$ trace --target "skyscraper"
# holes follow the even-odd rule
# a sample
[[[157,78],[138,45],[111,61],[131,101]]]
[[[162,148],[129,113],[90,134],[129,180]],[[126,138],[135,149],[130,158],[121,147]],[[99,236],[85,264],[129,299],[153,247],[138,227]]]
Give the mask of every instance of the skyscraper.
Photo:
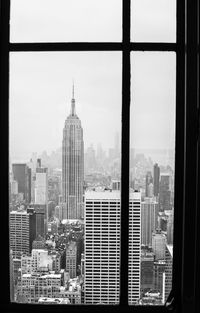
[[[170,186],[170,175],[166,173],[164,173],[160,175],[160,179],[159,202],[159,211],[165,212],[163,211],[168,210],[171,208],[170,205],[170,199],[171,193],[169,188]]]
[[[157,163],[154,166],[153,178],[154,192],[154,196],[158,196],[159,192],[159,185],[160,173],[160,169]]]
[[[158,203],[152,198],[147,198],[147,196],[141,204],[141,243],[145,245],[150,246],[152,245],[152,232],[154,232],[158,226]]]
[[[108,191],[94,192],[93,191],[85,193],[85,257],[84,268],[85,290],[85,304],[119,304],[120,262],[120,216],[121,212],[120,195],[120,191]],[[129,304],[135,304],[140,296],[140,258],[141,250],[140,245],[141,241],[140,238],[141,224],[140,220],[141,202],[141,196],[140,192],[131,192],[129,203],[129,277],[128,281],[129,295]]]
[[[75,110],[74,87],[73,85],[73,90],[71,104],[71,110],[70,114],[65,121],[63,132],[62,151],[62,190],[63,202],[66,203],[66,211],[63,218],[72,219],[83,219],[83,190],[84,168],[84,152],[83,131],[80,120],[76,114]]]
[[[95,304],[99,303],[104,304],[118,304],[119,302],[120,265],[120,191],[111,192],[109,191],[95,192],[86,192],[85,197],[85,266],[84,270],[85,292],[85,304]]]
[[[48,215],[48,169],[44,167],[41,167],[41,159],[38,159],[37,162],[36,174],[35,185],[35,204],[39,206],[38,207],[44,210],[44,224],[45,230],[47,233]],[[41,234],[43,233],[39,232],[40,235],[43,235]]]

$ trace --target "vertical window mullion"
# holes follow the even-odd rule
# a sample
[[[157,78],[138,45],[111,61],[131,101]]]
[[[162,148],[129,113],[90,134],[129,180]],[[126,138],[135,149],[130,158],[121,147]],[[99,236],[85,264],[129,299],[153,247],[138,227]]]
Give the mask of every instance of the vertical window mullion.
[[[182,238],[183,226],[181,221],[183,220],[183,199],[184,177],[184,143],[185,111],[184,106],[185,96],[184,92],[185,86],[185,38],[184,34],[185,30],[185,1],[177,0],[177,14],[176,27],[177,31],[176,36],[176,101],[176,119],[175,128],[176,126],[175,135],[175,175],[174,196],[175,194],[174,203],[174,222],[173,247],[173,258],[172,281],[172,297],[174,297],[174,305],[180,309],[181,307],[181,300],[182,270],[180,265],[182,262],[182,244],[181,246]]]
[[[129,132],[130,116],[130,0],[123,0],[123,39],[122,47],[123,45],[122,57],[122,135],[121,154],[122,152],[121,161],[121,241],[120,278],[120,305],[127,306],[128,304],[128,249],[129,227],[129,140],[130,136]]]
[[[9,171],[9,155],[7,138],[9,133],[8,126],[9,113],[8,109],[9,105],[8,98],[9,100],[9,30],[10,4],[10,0],[6,1],[1,1],[0,6],[1,12],[0,21],[1,43],[0,41],[1,51],[1,62],[0,66],[1,70],[0,72],[1,78],[0,103],[1,101],[0,110],[0,115],[1,119],[0,123],[1,127],[1,143],[4,148],[1,154],[1,160],[3,167],[3,182],[4,188],[1,196],[1,200],[4,205],[6,209],[3,213],[1,217],[3,221],[2,226],[2,231],[4,234],[8,234],[5,238],[9,238],[9,206],[8,198],[9,184],[9,179],[8,175]],[[5,285],[3,289],[2,299],[6,299],[8,304],[10,300],[10,277],[6,275],[3,277]],[[5,253],[4,259],[6,266],[9,265],[10,261],[9,241],[5,239],[2,243],[3,244],[2,248]]]

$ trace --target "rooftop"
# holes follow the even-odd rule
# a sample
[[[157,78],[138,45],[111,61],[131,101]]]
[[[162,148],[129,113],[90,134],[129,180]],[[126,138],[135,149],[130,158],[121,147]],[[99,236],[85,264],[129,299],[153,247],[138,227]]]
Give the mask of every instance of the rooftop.
[[[88,200],[92,199],[96,200],[100,199],[99,200],[105,199],[106,201],[107,199],[120,200],[120,191],[115,191],[105,190],[103,191],[87,191],[85,194],[85,199]],[[139,200],[141,199],[141,193],[139,192],[130,192],[130,199]]]

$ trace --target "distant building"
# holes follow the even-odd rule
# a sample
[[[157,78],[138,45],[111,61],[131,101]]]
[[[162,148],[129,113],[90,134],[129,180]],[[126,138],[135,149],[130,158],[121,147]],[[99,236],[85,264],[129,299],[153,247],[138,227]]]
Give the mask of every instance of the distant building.
[[[151,172],[149,172],[151,171],[147,172],[145,180],[145,195],[146,197],[150,197],[150,194],[149,185],[153,183],[153,178]]]
[[[155,198],[144,198],[144,200],[145,201],[141,202],[141,244],[148,246],[152,246],[152,233],[155,232],[155,231],[158,226],[158,203],[153,199]]]
[[[66,270],[69,274],[70,278],[75,278],[77,274],[76,275],[77,266],[76,262],[77,258],[77,246],[76,242],[71,242],[67,245],[66,250]]]
[[[170,175],[165,173],[164,173],[160,175],[160,179],[159,194],[159,211],[165,212],[163,211],[168,210],[171,208],[170,205],[170,197],[171,193],[169,188],[170,184]]]
[[[159,230],[158,230],[152,234],[152,249],[155,255],[155,259],[158,260],[160,259],[163,260],[165,259],[165,254],[166,238],[165,234],[164,234]]]
[[[12,180],[11,182],[10,180],[10,189],[11,195],[17,195],[18,193],[18,182],[16,180]]]
[[[173,244],[173,238],[174,222],[174,209],[170,210],[165,213],[168,215],[167,224],[167,243],[170,244],[168,245]]]
[[[13,178],[18,184],[18,193],[22,193],[23,195],[23,197],[26,203],[29,203],[30,201],[31,188],[30,181],[31,169],[28,168],[27,164],[23,163],[15,163],[13,164],[12,165]]]
[[[47,232],[48,214],[48,169],[43,167],[41,167],[41,159],[38,159],[37,162],[36,174],[35,181],[35,204],[38,205],[43,205],[45,208],[44,223],[45,227],[45,231]]]
[[[157,163],[154,165],[153,174],[153,182],[154,192],[154,196],[158,197],[159,192],[159,188],[160,174],[160,169]]]
[[[112,180],[112,190],[114,191],[118,190],[119,192],[120,188],[120,180]]]

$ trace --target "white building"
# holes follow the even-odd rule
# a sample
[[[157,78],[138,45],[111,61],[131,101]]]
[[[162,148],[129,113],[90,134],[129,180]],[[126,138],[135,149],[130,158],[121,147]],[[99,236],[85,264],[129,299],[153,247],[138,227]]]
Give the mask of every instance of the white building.
[[[141,255],[141,192],[131,192],[129,198],[129,254],[128,285],[128,301],[129,305],[136,304],[140,296],[140,281],[141,281],[140,277],[141,269],[140,271],[141,263],[141,259],[140,261]]]
[[[120,203],[120,191],[103,191],[101,192],[86,192],[85,197],[85,260],[84,264],[85,292],[85,304],[95,304],[99,303],[108,304],[119,304],[120,266],[120,216],[121,212]],[[141,197],[140,193],[135,192],[130,194],[130,218],[129,255],[130,259],[129,266],[129,303],[132,304],[139,298],[140,292],[140,209]]]

